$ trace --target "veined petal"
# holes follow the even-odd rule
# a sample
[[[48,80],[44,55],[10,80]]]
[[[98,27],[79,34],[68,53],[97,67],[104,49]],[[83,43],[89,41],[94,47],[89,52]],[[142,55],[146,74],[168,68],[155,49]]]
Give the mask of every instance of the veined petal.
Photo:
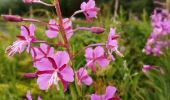
[[[40,89],[43,90],[47,90],[49,87],[49,82],[51,78],[52,75],[50,74],[41,74],[43,75],[39,75],[37,80],[37,84],[38,84]]]
[[[53,58],[54,58],[54,59],[56,63],[59,68],[63,66],[63,65],[68,63],[70,59],[68,53],[65,51],[58,51]]]
[[[74,73],[71,67],[67,66],[61,71],[60,72],[61,76],[62,75],[63,80],[67,81],[68,82],[73,82],[74,80]]]
[[[40,60],[35,62],[34,66],[35,64],[35,66],[38,70],[39,71],[50,70],[54,70],[52,63],[48,60],[50,59],[44,58]]]

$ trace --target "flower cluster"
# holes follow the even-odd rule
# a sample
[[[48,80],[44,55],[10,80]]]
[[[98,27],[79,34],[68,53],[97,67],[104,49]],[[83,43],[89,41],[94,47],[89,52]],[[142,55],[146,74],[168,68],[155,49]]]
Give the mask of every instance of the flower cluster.
[[[168,11],[164,9],[156,9],[151,17],[151,22],[152,20],[151,24],[153,29],[150,36],[147,41],[144,51],[147,55],[150,55],[152,52],[154,55],[155,56],[159,56],[157,55],[163,54],[163,49],[168,46],[169,46],[170,42],[170,40],[167,40],[167,37],[170,33],[170,15]]]
[[[74,29],[72,25],[72,17],[79,13],[83,13],[88,21],[92,21],[92,18],[96,17],[99,10],[96,6],[94,0],[90,0],[81,4],[81,9],[77,11],[69,18],[62,18],[58,0],[55,1],[56,5],[54,5],[58,16],[58,20],[50,19],[49,22],[43,22],[39,20],[35,19],[23,18],[18,16],[8,15],[1,16],[6,20],[16,22],[26,21],[42,23],[46,25],[48,29],[44,32],[49,39],[54,38],[58,39],[59,43],[51,43],[45,40],[39,40],[34,33],[35,33],[35,25],[31,23],[29,27],[22,25],[20,35],[16,37],[18,38],[11,46],[7,47],[6,52],[9,56],[13,56],[17,53],[22,53],[25,49],[32,57],[33,64],[37,72],[31,73],[26,73],[24,76],[28,78],[37,77],[37,84],[41,90],[49,90],[52,85],[54,85],[58,91],[60,88],[59,82],[63,85],[65,92],[69,84],[76,80],[77,84],[81,86],[82,84],[89,86],[93,83],[93,79],[88,73],[88,68],[92,69],[93,72],[97,72],[97,68],[104,68],[108,66],[110,62],[116,60],[112,54],[113,52],[122,57],[124,56],[119,52],[118,47],[118,43],[117,38],[119,38],[119,35],[116,35],[116,31],[114,28],[110,28],[110,32],[107,41],[103,43],[90,44],[82,50],[85,51],[86,64],[82,67],[75,71],[73,68],[72,63],[73,55],[70,49],[69,41],[76,31],[81,30],[86,30],[98,34],[104,32],[104,28],[94,26],[89,28],[90,27],[79,27]],[[108,100],[114,97],[116,91],[116,87],[108,86],[105,94],[101,95],[93,94],[91,96],[91,100]],[[40,3],[49,6],[51,5],[45,3],[40,0],[24,0],[24,2],[29,4],[34,3]],[[55,50],[53,46],[58,46],[62,47],[62,51]],[[27,96],[27,100],[32,100],[30,93],[28,91]],[[34,45],[35,43],[40,45],[36,46]],[[57,36],[61,33],[61,37]],[[40,96],[37,100],[41,100]]]

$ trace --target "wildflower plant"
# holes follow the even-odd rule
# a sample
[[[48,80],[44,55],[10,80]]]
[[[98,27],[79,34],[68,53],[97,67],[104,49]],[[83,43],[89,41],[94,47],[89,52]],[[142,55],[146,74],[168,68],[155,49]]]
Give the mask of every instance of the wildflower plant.
[[[88,22],[92,22],[92,18],[97,18],[97,14],[100,9],[96,7],[95,0],[90,0],[87,2],[83,2],[80,7],[80,10],[76,11],[70,18],[63,18],[62,14],[60,9],[59,0],[54,0],[54,4],[48,4],[40,0],[23,0],[23,2],[28,4],[37,3],[44,4],[42,5],[55,7],[57,16],[57,20],[54,19],[50,19],[49,22],[44,22],[36,19],[24,18],[19,16],[13,15],[1,15],[5,20],[15,22],[23,22],[21,21],[31,22],[30,26],[21,25],[21,30],[20,35],[17,36],[18,39],[11,45],[7,47],[6,52],[9,56],[13,56],[18,53],[20,54],[25,51],[31,55],[34,68],[35,66],[36,71],[31,73],[26,73],[23,75],[27,78],[37,78],[37,84],[40,90],[46,90],[50,91],[51,86],[55,86],[58,91],[62,91],[60,83],[66,92],[70,84],[74,84],[73,81],[80,86],[85,85],[90,86],[93,82],[93,78],[88,72],[88,70],[92,70],[94,72],[98,71],[97,68],[100,69],[107,67],[110,63],[110,62],[115,60],[115,57],[111,54],[115,52],[119,56],[123,57],[123,55],[119,52],[118,47],[118,41],[119,35],[116,34],[116,30],[114,28],[110,28],[110,32],[106,41],[107,42],[102,43],[90,44],[84,47],[83,51],[85,52],[86,63],[83,67],[78,65],[79,69],[73,68],[73,61],[75,57],[75,54],[73,54],[69,41],[74,35],[78,30],[83,30],[98,34],[102,33],[106,30],[104,28],[95,26],[89,27],[80,27],[74,28],[72,25],[72,18],[79,13],[84,13],[85,17]],[[117,100],[121,99],[114,96],[116,92],[116,88],[112,86],[108,86],[106,89],[106,93],[102,95],[94,94],[90,95],[91,100]],[[35,32],[36,26],[32,23],[36,23],[36,22],[47,26],[47,30],[43,33],[50,39],[56,39],[59,41],[56,43],[52,43],[46,40],[40,40],[36,37]],[[29,90],[26,96],[28,100],[32,100],[31,96]],[[62,50],[55,49],[55,47],[61,47]],[[34,44],[39,44],[38,46],[34,46]],[[40,96],[38,100],[41,100]],[[61,37],[58,36],[61,35]]]

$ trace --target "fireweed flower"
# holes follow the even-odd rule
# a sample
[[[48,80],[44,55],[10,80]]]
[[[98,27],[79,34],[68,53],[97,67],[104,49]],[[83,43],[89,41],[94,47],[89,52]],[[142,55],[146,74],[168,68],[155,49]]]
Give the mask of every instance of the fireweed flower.
[[[108,38],[108,40],[106,42],[106,48],[108,49],[108,53],[112,60],[115,60],[114,56],[111,54],[114,52],[118,55],[122,57],[124,56],[118,51],[118,43],[116,39],[120,36],[116,35],[116,30],[112,28],[110,28],[110,32]]]
[[[46,34],[49,38],[53,38],[57,37],[58,33],[59,33],[59,29],[57,25],[55,20],[53,19],[52,18],[49,22],[48,29],[46,32]],[[63,18],[63,23],[66,35],[67,39],[69,40],[73,34],[72,22],[71,21],[69,18],[65,18],[64,20]]]
[[[91,100],[117,100],[115,99],[120,100],[119,98],[114,98],[114,94],[115,95],[117,89],[116,88],[112,86],[108,86],[106,89],[105,93],[102,95],[100,95],[96,94],[96,93],[91,95]]]
[[[94,0],[89,0],[87,3],[85,2],[82,3],[80,9],[81,7],[81,9],[85,15],[87,20],[90,20],[92,18],[97,17],[97,13],[99,10],[99,8],[95,7],[96,5]]]
[[[31,48],[31,54],[33,58],[34,62],[35,61],[39,60],[43,58],[52,56],[54,53],[54,48],[47,45],[48,44],[42,43],[41,42],[40,47],[35,47]]]
[[[27,92],[26,96],[27,100],[32,100],[32,97],[30,91],[27,91]],[[39,96],[37,100],[42,100],[40,96]]]
[[[6,54],[7,52],[9,56],[12,56],[18,52],[18,53],[22,53],[25,49],[26,47],[28,52],[29,52],[31,48],[31,44],[36,41],[36,38],[34,36],[34,31],[35,29],[34,24],[31,24],[29,27],[29,28],[25,26],[21,26],[21,35],[16,37],[18,37],[18,40],[16,41],[10,46],[6,48]]]
[[[38,84],[40,89],[43,90],[48,90],[52,85],[56,85],[57,89],[59,89],[58,81],[59,82],[60,80],[64,87],[65,92],[67,90],[67,86],[68,82],[73,82],[74,80],[74,73],[72,69],[68,64],[68,63],[70,59],[68,53],[64,51],[59,51],[52,57],[44,58],[39,61],[36,62],[36,66],[35,66],[37,69],[38,70],[37,75],[38,75],[37,84]]]
[[[86,69],[84,68],[80,68],[76,73],[78,81],[78,85],[82,85],[83,82],[84,84],[89,86],[90,85],[92,84],[93,80],[92,79],[88,74]]]
[[[97,64],[102,68],[106,67],[109,63],[111,61],[109,60],[108,60],[104,52],[104,49],[101,47],[100,46],[96,47],[94,50],[91,48],[87,48],[85,51],[85,55],[87,63],[86,66],[87,66],[93,70],[95,73],[96,71],[96,64]]]
[[[161,9],[157,9],[155,10],[154,11],[153,15],[151,15],[151,24],[153,29],[148,39],[145,47],[143,51],[143,53],[144,51],[147,55],[152,54],[155,56],[159,56],[157,55],[163,54],[162,49],[166,47],[167,46],[169,45],[164,46],[166,45],[159,44],[159,41],[162,41],[163,39],[164,43],[169,43],[165,41],[170,41],[166,39],[167,35],[169,35],[170,31],[170,15],[167,10]]]

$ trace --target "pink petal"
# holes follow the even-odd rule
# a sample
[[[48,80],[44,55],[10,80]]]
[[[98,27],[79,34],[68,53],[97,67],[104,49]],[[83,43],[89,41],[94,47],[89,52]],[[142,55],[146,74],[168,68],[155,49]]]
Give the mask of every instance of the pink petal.
[[[95,6],[95,1],[93,0],[89,0],[87,3],[87,7],[86,5],[87,9],[94,8]]]
[[[34,60],[35,59],[39,59],[43,57],[44,57],[44,55],[39,49],[34,47],[35,48],[31,48],[31,54]]]
[[[80,68],[78,71],[78,75],[81,77],[86,76],[88,74],[86,69],[84,68]]]
[[[92,18],[97,16],[97,11],[90,10],[86,12],[90,15],[88,17]]]
[[[91,100],[101,100],[100,96],[99,96],[96,94],[92,94],[91,96]]]
[[[108,65],[110,61],[108,59],[104,58],[102,59],[98,59],[97,62],[102,68],[107,66]]]
[[[112,86],[108,86],[106,89],[106,91],[104,95],[102,95],[102,99],[103,98],[106,100],[110,99],[111,98],[115,95],[117,89],[116,88]]]
[[[83,82],[83,83],[87,85],[91,85],[93,81],[91,77],[89,76],[81,81]]]
[[[74,80],[74,73],[71,67],[67,66],[59,73],[61,74],[63,79],[68,82],[73,82]]]
[[[86,5],[88,5],[84,2],[83,2],[80,7],[82,9],[80,10],[85,10],[86,9]]]
[[[28,34],[29,30],[25,27],[27,26],[22,26],[20,27],[21,29],[21,36],[28,37],[29,33]]]
[[[85,51],[85,55],[86,59],[91,58],[93,58],[93,49],[91,48],[87,48]]]
[[[65,51],[59,51],[55,54],[54,58],[56,63],[59,68],[63,66],[63,65],[68,63],[70,59],[68,53]]]
[[[37,100],[42,100],[42,99],[39,95]]]
[[[30,24],[29,28],[30,34],[30,36],[34,36],[35,27],[34,24]]]
[[[99,46],[94,49],[94,53],[96,58],[99,57],[103,56],[104,54],[104,49],[100,46]]]
[[[116,29],[112,28],[110,28],[110,32],[109,35],[110,37],[115,35],[116,31]]]
[[[56,23],[55,19],[50,19],[49,24],[51,24],[55,25]]]
[[[31,94],[30,91],[27,91],[27,92],[26,96],[28,100],[32,100]]]
[[[36,61],[34,65],[35,65],[35,66],[38,70],[39,71],[50,70],[54,70],[54,69],[51,62],[46,58],[41,59],[40,61]]]
[[[46,30],[46,34],[49,38],[53,38],[57,36],[58,35],[58,31],[48,30]]]
[[[39,75],[37,80],[37,84],[38,84],[40,89],[43,90],[47,90],[48,88],[48,84],[50,83],[48,83],[51,77],[51,74],[41,74],[43,75]]]

